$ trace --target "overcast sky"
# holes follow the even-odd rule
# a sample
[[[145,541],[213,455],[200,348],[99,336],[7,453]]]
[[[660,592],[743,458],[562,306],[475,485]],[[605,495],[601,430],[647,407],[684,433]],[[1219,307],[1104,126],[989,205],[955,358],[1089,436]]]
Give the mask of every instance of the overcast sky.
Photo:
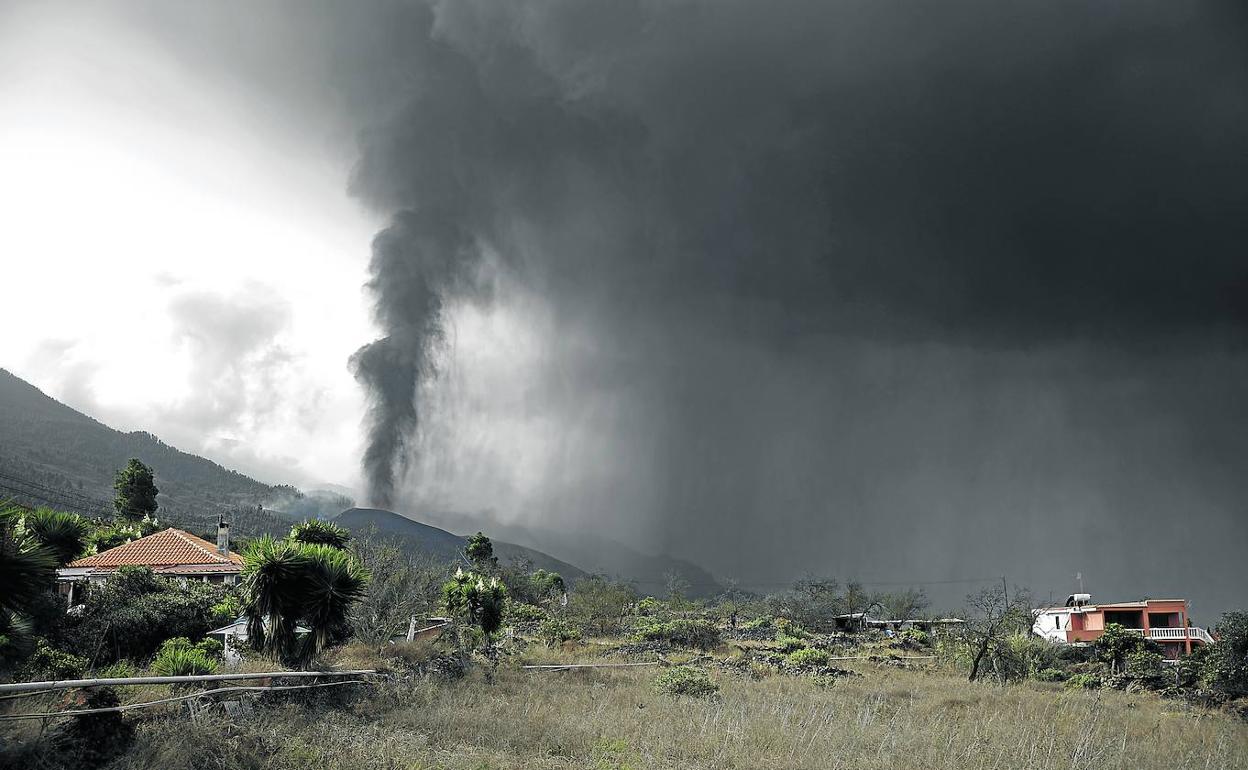
[[[1234,567],[1248,543],[1248,363],[1243,336],[1248,323],[1248,14],[1241,3],[961,1],[946,3],[607,1],[170,4],[128,3],[10,5],[0,21],[0,250],[24,332],[0,338],[0,364],[117,427],[140,428],[270,481],[350,483],[366,498],[406,511],[472,511],[536,525],[588,530],[695,559],[717,572],[764,584],[811,572],[886,582],[999,577],[1063,596],[1081,570],[1099,596],[1186,594],[1219,609],[1248,593],[1248,574]]]
[[[274,118],[274,96],[233,84],[220,71],[200,71],[178,57],[178,38],[160,38],[131,7],[40,4],[9,7],[0,24],[0,251],[3,256],[6,311],[16,321],[0,339],[0,364],[85,412],[123,430],[149,430],[182,449],[200,453],[269,481],[354,483],[357,476],[362,398],[345,364],[350,353],[372,333],[364,291],[369,241],[378,221],[347,195],[346,177],[354,156],[350,139],[332,135],[342,127],[314,122],[297,128]]]

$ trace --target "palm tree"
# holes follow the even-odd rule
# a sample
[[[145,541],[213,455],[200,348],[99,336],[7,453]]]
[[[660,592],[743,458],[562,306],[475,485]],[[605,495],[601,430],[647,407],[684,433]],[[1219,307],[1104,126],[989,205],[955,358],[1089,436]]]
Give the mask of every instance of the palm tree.
[[[350,533],[344,528],[333,523],[316,519],[308,519],[294,526],[291,531],[290,538],[298,542],[313,545],[326,545],[340,550],[345,548],[351,537]]]
[[[289,660],[295,657],[296,630],[299,614],[304,601],[304,576],[308,565],[301,544],[286,540],[275,540],[267,535],[252,542],[244,553],[245,566],[242,572],[242,586],[244,598],[244,612],[248,620],[248,639],[254,649],[266,651],[276,657]]]
[[[363,598],[370,579],[369,572],[348,553],[326,545],[304,546],[307,563],[307,580],[302,618],[310,630],[301,646],[299,663],[306,666],[314,656],[327,646],[333,633],[345,627],[351,605]]]
[[[284,661],[305,667],[328,644],[334,632],[344,626],[351,605],[363,597],[370,575],[349,553],[324,544],[310,545],[293,540],[276,540],[266,536],[252,543],[244,555],[245,563],[243,574],[244,611],[248,619],[248,634],[252,645]],[[301,622],[310,630],[302,642],[298,639],[297,630]]]
[[[58,564],[56,554],[23,526],[24,510],[13,506],[0,509],[0,585],[5,587],[0,593],[0,610],[11,613],[19,613],[28,609],[49,587],[55,579]]]
[[[63,566],[74,560],[85,550],[90,535],[90,526],[86,520],[75,514],[42,507],[24,515],[24,526],[37,540],[54,554],[59,565]]]
[[[57,562],[55,554],[22,526],[22,518],[27,511],[15,506],[0,507],[0,584],[3,588],[0,592],[0,660],[21,656],[27,652],[32,642],[30,624],[24,616],[55,581]]]

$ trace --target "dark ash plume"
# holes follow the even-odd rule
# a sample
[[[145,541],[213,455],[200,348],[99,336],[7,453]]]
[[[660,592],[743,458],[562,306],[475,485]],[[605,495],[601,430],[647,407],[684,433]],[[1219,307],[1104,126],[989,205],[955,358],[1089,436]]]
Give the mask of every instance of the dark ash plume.
[[[385,336],[360,348],[349,361],[356,378],[366,387],[371,399],[368,420],[368,441],[363,461],[371,504],[387,508],[393,507],[396,478],[400,481],[408,465],[408,440],[420,426],[420,411],[416,399],[419,385],[434,373],[434,352],[442,336],[444,295],[464,283],[475,254],[470,238],[455,226],[454,218],[408,211],[397,216],[390,226],[374,239],[371,269],[374,276],[368,287],[377,295],[377,319],[385,332]]]

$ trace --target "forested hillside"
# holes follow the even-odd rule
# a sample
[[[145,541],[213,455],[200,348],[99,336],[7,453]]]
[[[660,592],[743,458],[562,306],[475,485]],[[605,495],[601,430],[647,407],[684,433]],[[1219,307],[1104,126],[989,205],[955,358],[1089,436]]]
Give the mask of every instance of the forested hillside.
[[[232,511],[239,534],[289,529],[287,517],[255,510],[259,505],[278,496],[278,489],[198,456],[178,450],[148,432],[120,432],[57,401],[4,369],[0,369],[0,497],[53,506],[92,515],[111,514],[113,474],[131,458],[138,458],[156,470],[161,518],[200,527],[224,510]]]

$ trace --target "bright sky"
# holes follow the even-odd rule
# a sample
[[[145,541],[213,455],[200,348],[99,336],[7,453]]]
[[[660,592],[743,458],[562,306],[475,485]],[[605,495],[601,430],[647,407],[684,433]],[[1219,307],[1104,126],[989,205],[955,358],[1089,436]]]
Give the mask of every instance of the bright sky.
[[[0,364],[43,390],[121,430],[149,430],[177,447],[202,454],[269,481],[313,485],[324,482],[356,485],[363,397],[346,366],[350,353],[375,336],[364,289],[369,243],[378,223],[345,193],[350,160],[323,150],[329,143],[310,129],[311,144],[292,143],[261,111],[264,105],[231,98],[126,30],[101,31],[99,18],[75,24],[33,10],[5,19],[0,30],[0,283],[4,289],[6,331],[0,338]]]

